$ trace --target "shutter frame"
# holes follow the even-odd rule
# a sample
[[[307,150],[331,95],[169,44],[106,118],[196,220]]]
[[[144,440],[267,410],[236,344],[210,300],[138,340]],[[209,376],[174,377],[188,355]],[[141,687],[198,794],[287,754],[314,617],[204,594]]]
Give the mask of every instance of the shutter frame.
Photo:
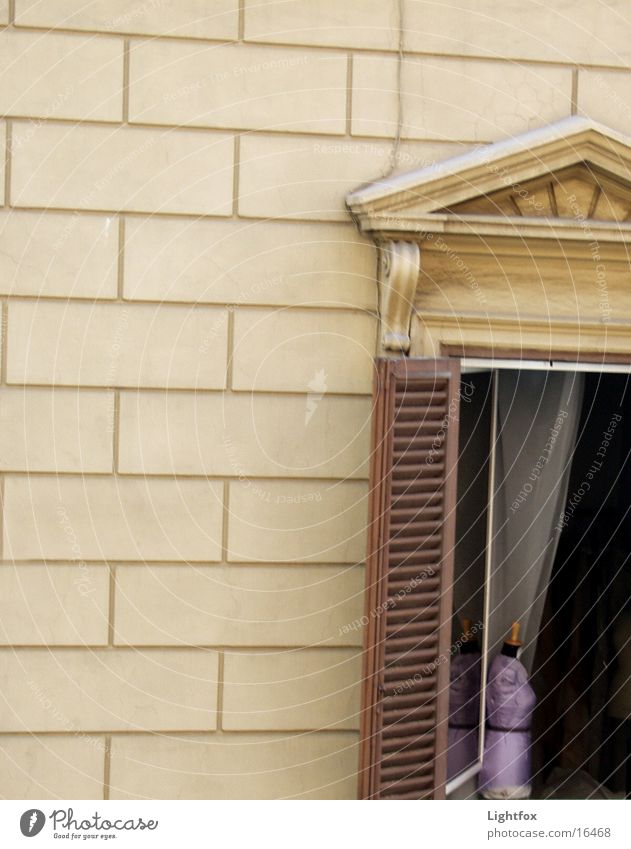
[[[360,719],[359,790],[360,798],[444,798],[445,794],[455,521],[460,373],[459,359],[377,359],[375,371],[370,485],[368,551],[366,575],[362,696]],[[388,687],[387,679],[396,681],[396,667],[391,653],[417,651],[419,668],[427,668],[427,641],[434,644],[430,653],[441,661],[434,665],[435,676],[411,677],[409,661],[405,683],[414,682],[407,693],[392,684],[388,707],[402,714],[399,720],[384,722],[384,692]],[[409,568],[424,573],[433,569],[437,582],[432,576],[413,586],[404,605],[397,594],[397,604],[389,603],[389,592],[403,583],[395,571],[411,557]],[[432,465],[427,462],[428,446],[444,426],[441,475],[422,475]],[[413,506],[399,509],[399,525],[392,529],[393,484],[400,489],[399,500],[408,497]],[[435,547],[425,552],[413,542],[415,537],[433,538],[440,534],[440,554]],[[398,740],[409,739],[416,743],[407,753],[408,743],[397,750]],[[406,713],[417,712],[405,728]],[[411,722],[419,736],[409,738]],[[419,491],[408,493],[410,484]],[[402,477],[412,472],[409,482]]]

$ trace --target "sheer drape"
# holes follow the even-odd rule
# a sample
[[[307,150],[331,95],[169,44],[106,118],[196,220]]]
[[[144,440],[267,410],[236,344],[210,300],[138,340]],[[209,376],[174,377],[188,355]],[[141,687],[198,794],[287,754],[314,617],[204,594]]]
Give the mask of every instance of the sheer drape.
[[[501,370],[498,375],[498,425],[494,506],[494,533],[489,628],[489,645],[494,655],[513,621],[521,621],[524,646],[521,658],[527,669],[531,670],[546,592],[561,530],[560,519],[566,501],[571,464],[582,404],[583,376],[575,373]]]

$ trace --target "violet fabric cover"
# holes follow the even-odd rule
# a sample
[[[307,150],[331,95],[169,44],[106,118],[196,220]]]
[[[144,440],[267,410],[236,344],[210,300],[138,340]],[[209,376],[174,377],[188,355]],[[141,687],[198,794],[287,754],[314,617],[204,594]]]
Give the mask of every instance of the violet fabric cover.
[[[480,654],[473,652],[468,654],[460,654],[452,660],[450,668],[450,684],[447,771],[448,781],[476,762],[478,754],[480,698]]]
[[[516,798],[525,798],[530,794],[531,770],[531,719],[536,700],[534,691],[529,683],[527,671],[517,658],[500,655],[493,660],[490,668],[487,687],[485,751],[479,781],[479,791]]]

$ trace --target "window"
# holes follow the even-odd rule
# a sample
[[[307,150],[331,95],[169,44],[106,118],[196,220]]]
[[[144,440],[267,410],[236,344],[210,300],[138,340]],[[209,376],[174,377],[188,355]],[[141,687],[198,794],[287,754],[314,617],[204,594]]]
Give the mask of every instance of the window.
[[[590,764],[580,779],[608,789],[620,739],[613,745],[617,710],[615,627],[624,628],[631,578],[624,542],[629,526],[625,493],[631,484],[631,436],[614,438],[618,422],[631,413],[631,395],[628,384],[629,364],[447,358],[378,360],[371,486],[371,518],[366,600],[368,618],[361,737],[360,787],[363,798],[456,798],[473,794],[484,748],[485,693],[481,684],[477,701],[469,694],[471,711],[449,731],[450,697],[458,683],[449,677],[450,662],[477,638],[480,646],[480,683],[511,621],[516,618],[526,625],[525,661],[540,692],[532,751],[538,797],[544,796],[565,762],[563,748],[545,731],[551,724],[565,732],[574,758]],[[587,713],[596,702],[600,709],[580,739],[571,738],[564,687],[545,687],[567,673],[578,702]],[[569,570],[589,555],[596,566],[586,565],[580,587],[568,579]],[[568,672],[566,654],[583,646],[593,677],[580,657]],[[594,553],[594,538],[608,541],[607,565],[601,563],[604,551]],[[613,624],[610,636],[598,629],[598,616]],[[587,599],[600,598],[598,610],[582,611]],[[574,614],[554,615],[559,601]],[[580,519],[574,520],[573,504],[578,496]],[[463,639],[463,620],[471,620]],[[607,673],[594,664],[605,661]],[[604,705],[613,693],[611,711]]]
[[[486,657],[501,644],[516,595],[504,586],[512,568],[497,568],[510,550],[510,534],[502,530],[498,493],[489,494],[477,514],[468,513],[467,502],[480,501],[486,478],[489,490],[506,479],[506,464],[520,470],[510,476],[511,486],[523,476],[525,501],[518,488],[515,528],[529,517],[534,501],[527,492],[531,470],[513,462],[517,453],[525,462],[528,452],[510,449],[499,388],[519,359],[520,374],[590,370],[579,359],[612,372],[616,361],[627,371],[631,362],[629,259],[631,239],[631,140],[583,118],[575,117],[407,174],[397,175],[351,192],[346,203],[360,231],[373,239],[379,251],[378,275],[380,330],[378,362],[366,603],[368,620],[361,732],[360,795],[372,798],[431,798],[464,792],[466,780],[474,780],[484,735],[481,728],[477,759],[467,757],[454,776],[448,769],[449,664],[445,660],[462,635],[463,619],[479,620],[480,597],[484,600],[480,679],[484,681]],[[558,565],[548,552],[519,584],[538,600],[524,623],[529,634],[535,621],[546,621],[547,586]],[[464,401],[462,380],[478,385],[486,401],[477,412],[488,428],[466,422],[476,405]],[[554,515],[563,487],[551,485],[544,500],[546,520]],[[569,486],[575,463],[562,466],[562,486]],[[468,580],[478,588],[466,605],[461,594]],[[529,664],[535,663],[536,640],[523,648]],[[491,447],[486,458],[479,451],[488,431]],[[578,386],[582,381],[569,378],[550,386]],[[550,412],[556,414],[553,391],[546,392]],[[563,544],[563,531],[556,531],[553,547]],[[497,597],[510,600],[497,614]],[[545,416],[537,416],[538,427],[549,427]],[[563,425],[563,440],[575,433]],[[583,413],[570,416],[576,426]]]

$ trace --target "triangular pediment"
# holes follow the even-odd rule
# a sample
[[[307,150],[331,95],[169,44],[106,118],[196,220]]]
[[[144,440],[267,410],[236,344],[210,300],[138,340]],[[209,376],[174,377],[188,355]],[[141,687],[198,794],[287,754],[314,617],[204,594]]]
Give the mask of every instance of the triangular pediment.
[[[461,226],[469,231],[503,234],[515,233],[558,238],[560,232],[568,238],[580,238],[586,219],[616,241],[631,239],[631,140],[612,130],[583,118],[573,117],[533,132],[491,145],[419,170],[380,181],[353,192],[347,197],[347,205],[362,229],[375,235],[416,234]]]
[[[549,173],[542,177],[455,204],[440,211],[460,215],[502,215],[507,216],[560,218],[617,222],[627,221],[631,215],[631,189],[616,180],[585,163]]]

